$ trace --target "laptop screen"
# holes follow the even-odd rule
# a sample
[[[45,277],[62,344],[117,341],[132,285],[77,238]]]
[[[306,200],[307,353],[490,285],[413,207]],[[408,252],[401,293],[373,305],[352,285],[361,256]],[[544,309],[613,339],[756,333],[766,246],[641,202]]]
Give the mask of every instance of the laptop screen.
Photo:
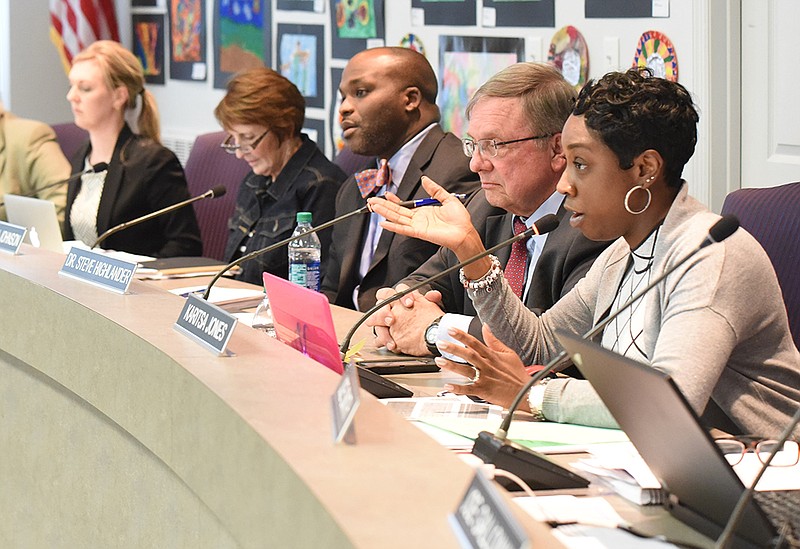
[[[343,374],[343,366],[337,340],[329,303],[325,295],[298,285],[269,273],[263,273],[264,286],[268,296],[273,316],[276,336],[280,340],[339,374]]]
[[[631,360],[574,334],[559,332],[558,337],[580,371],[591,384],[648,465],[670,495],[670,513],[711,538],[717,538],[731,515],[738,500],[745,488],[708,433],[702,426],[699,419],[669,375],[646,364]],[[752,502],[736,534],[766,546],[775,534],[774,529],[760,510]]]
[[[52,201],[10,194],[5,194],[4,198],[8,221],[13,224],[28,228],[28,233],[25,242],[34,246],[60,253],[64,253],[62,236],[56,213],[55,205]]]

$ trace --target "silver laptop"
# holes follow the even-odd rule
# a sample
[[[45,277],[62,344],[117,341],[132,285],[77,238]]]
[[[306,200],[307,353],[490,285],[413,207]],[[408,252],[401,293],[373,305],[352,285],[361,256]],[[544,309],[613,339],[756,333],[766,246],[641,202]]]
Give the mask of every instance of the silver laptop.
[[[10,194],[5,194],[4,199],[8,221],[13,224],[28,228],[25,242],[34,246],[60,253],[63,253],[63,240],[57,217],[55,204],[51,201]]]
[[[667,492],[666,506],[671,514],[712,539],[720,535],[745,488],[677,386],[669,375],[646,364],[634,361],[603,348],[574,334],[558,332],[558,338],[581,372],[591,384]],[[734,547],[773,547],[780,527],[793,524],[798,519],[790,504],[798,505],[800,491],[756,493],[736,531]],[[781,501],[780,509],[774,509],[770,500]]]

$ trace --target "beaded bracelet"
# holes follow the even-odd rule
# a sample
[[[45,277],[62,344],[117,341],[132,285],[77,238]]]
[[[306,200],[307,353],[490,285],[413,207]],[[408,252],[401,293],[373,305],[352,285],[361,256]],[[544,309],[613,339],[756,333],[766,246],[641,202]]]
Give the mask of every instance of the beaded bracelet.
[[[488,255],[492,263],[489,271],[480,278],[476,280],[470,280],[466,279],[463,268],[459,270],[459,280],[463,287],[474,291],[484,289],[489,293],[491,290],[491,286],[498,278],[502,272],[501,264],[497,257],[493,255]]]

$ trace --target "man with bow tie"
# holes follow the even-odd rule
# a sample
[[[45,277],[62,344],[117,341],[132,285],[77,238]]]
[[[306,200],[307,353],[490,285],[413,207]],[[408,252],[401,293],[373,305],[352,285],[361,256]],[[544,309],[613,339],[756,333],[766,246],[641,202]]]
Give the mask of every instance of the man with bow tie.
[[[355,153],[376,158],[372,167],[349,178],[341,187],[336,200],[336,217],[365,206],[367,197],[392,192],[403,201],[427,197],[421,185],[421,175],[427,175],[454,193],[470,193],[479,187],[478,177],[469,170],[469,159],[463,155],[461,141],[453,134],[444,132],[439,125],[440,113],[436,104],[437,82],[434,72],[424,56],[410,49],[395,47],[384,47],[362,51],[349,61],[343,73],[339,90],[341,97],[340,117],[345,143]],[[346,220],[334,226],[330,253],[322,290],[333,304],[364,311],[375,304],[377,290],[402,279],[418,267],[437,251],[436,245],[381,230],[378,215],[366,213]]]

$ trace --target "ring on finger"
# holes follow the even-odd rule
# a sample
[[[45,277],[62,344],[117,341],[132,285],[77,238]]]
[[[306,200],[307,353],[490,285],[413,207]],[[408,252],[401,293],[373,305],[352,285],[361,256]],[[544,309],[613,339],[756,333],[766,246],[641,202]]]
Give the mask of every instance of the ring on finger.
[[[472,368],[475,373],[473,377],[471,379],[472,384],[476,384],[479,381],[480,377],[480,370],[472,365]]]

